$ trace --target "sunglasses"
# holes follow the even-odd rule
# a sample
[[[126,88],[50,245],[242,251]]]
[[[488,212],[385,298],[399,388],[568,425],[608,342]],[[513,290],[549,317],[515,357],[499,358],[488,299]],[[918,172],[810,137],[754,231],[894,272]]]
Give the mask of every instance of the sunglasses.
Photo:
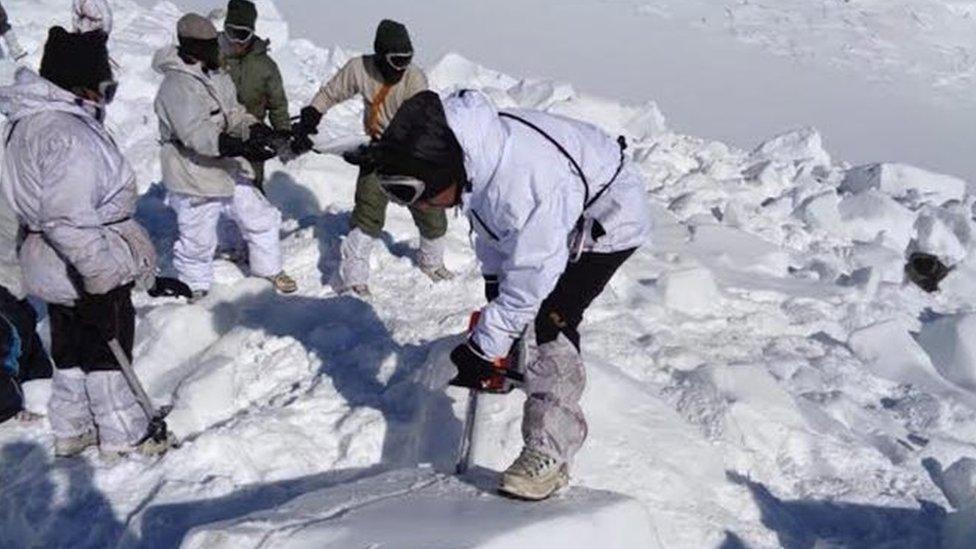
[[[102,99],[103,103],[107,105],[113,101],[117,93],[118,87],[119,85],[117,81],[111,80],[107,80],[100,83],[98,87],[98,92]]]
[[[421,196],[426,188],[426,184],[422,181],[408,176],[390,175],[380,175],[379,180],[379,184],[382,191],[390,200],[397,204],[406,206],[414,204]]]
[[[251,41],[254,36],[254,30],[244,27],[228,24],[225,27],[225,34],[231,42],[239,44],[245,44]]]
[[[386,54],[385,58],[388,64],[395,69],[401,71],[406,70],[412,61],[413,53],[392,53]]]

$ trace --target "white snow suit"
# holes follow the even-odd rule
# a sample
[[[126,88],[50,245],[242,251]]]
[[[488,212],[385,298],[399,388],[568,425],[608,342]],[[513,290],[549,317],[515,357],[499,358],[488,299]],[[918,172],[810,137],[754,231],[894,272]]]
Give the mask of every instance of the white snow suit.
[[[89,32],[97,30],[101,30],[107,34],[111,34],[113,27],[113,16],[111,8],[107,0],[73,0],[72,12],[73,18],[73,32]]]
[[[170,204],[177,213],[180,236],[174,248],[174,266],[181,280],[194,290],[208,290],[213,280],[213,256],[218,244],[217,227],[221,213],[225,213],[237,222],[248,245],[252,274],[261,277],[275,276],[282,270],[279,236],[281,214],[253,185],[253,175],[249,163],[240,159],[221,157],[218,143],[221,132],[247,139],[250,126],[258,122],[238,101],[232,78],[222,71],[204,72],[199,63],[187,64],[179,57],[176,47],[169,46],[157,52],[153,67],[165,76],[155,100],[155,108],[160,124],[163,182],[170,194]]]
[[[580,298],[575,324],[581,320],[582,312],[629,254],[648,239],[650,228],[643,177],[624,159],[621,143],[593,125],[536,111],[509,111],[500,114],[483,94],[466,90],[443,101],[447,120],[463,150],[469,186],[463,195],[463,209],[470,219],[475,237],[475,249],[485,276],[499,279],[499,295],[486,306],[470,338],[488,358],[506,357],[513,343],[537,317],[547,298],[552,298],[558,283],[569,286],[556,293],[571,295],[579,279],[589,286],[579,291],[593,294]],[[568,463],[585,439],[586,425],[579,404],[586,378],[576,343],[562,334],[540,341],[539,360],[528,367],[525,389],[529,396],[522,425],[527,445]],[[572,269],[571,247],[594,265],[594,280],[586,280],[588,269]],[[588,185],[584,183],[569,157],[580,167]]]
[[[98,106],[82,101],[24,67],[18,71],[14,85],[0,89],[0,109],[9,121],[2,135],[5,142],[2,175],[4,193],[28,233],[19,254],[28,291],[48,302],[51,316],[59,315],[58,327],[52,326],[52,345],[57,363],[49,406],[50,422],[57,438],[73,437],[97,429],[101,448],[111,451],[126,451],[145,434],[147,419],[121,374],[109,359],[89,360],[95,352],[108,357],[107,345],[78,321],[73,307],[79,294],[76,284],[89,294],[119,294],[119,304],[129,306],[121,321],[131,328],[135,316],[127,296],[132,282],[151,287],[156,261],[153,245],[143,228],[133,218],[137,194],[134,173],[97,116]],[[127,329],[122,343],[131,351],[131,329]],[[69,263],[79,279],[70,279]],[[84,333],[83,345],[76,340]]]

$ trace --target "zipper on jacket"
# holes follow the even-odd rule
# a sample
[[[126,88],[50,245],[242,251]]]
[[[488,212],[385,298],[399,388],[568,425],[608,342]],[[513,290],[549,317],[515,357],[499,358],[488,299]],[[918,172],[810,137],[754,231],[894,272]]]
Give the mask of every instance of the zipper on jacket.
[[[483,229],[487,233],[489,237],[496,241],[500,241],[500,239],[487,225],[484,221],[478,214],[476,210],[472,209],[471,213],[474,218]]]

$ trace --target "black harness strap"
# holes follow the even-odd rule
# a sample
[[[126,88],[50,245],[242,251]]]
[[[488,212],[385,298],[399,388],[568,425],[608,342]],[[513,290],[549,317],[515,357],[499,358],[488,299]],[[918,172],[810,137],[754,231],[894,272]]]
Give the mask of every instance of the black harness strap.
[[[570,153],[554,138],[538,126],[523,118],[513,114],[505,112],[500,112],[499,116],[517,121],[537,132],[553,145],[560,153],[568,159],[571,164],[584,185],[584,212],[599,200],[616,180],[622,171],[625,161],[625,151],[627,147],[626,137],[622,136],[618,136],[617,142],[620,148],[620,160],[617,169],[609,182],[600,189],[597,194],[591,197],[590,185],[580,165]]]
[[[590,200],[590,190],[589,183],[581,167],[574,158],[562,145],[546,132],[531,122],[525,119],[510,113],[502,112],[498,115],[504,118],[508,118],[519,122],[534,130],[542,136],[548,141],[563,155],[567,158],[577,173],[584,185],[585,195],[584,204],[589,206]]]

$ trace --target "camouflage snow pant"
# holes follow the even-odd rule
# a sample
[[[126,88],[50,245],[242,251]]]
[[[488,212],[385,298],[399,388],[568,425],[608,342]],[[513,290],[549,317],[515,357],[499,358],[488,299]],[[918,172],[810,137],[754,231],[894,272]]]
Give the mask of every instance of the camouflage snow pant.
[[[609,254],[585,253],[578,262],[569,263],[553,291],[543,303],[535,322],[538,356],[527,367],[524,389],[528,397],[525,404],[522,427],[525,446],[570,464],[587,436],[587,426],[580,402],[586,383],[586,374],[580,351],[580,336],[578,330],[585,311],[602,291],[620,266],[634,253],[635,248]]]

